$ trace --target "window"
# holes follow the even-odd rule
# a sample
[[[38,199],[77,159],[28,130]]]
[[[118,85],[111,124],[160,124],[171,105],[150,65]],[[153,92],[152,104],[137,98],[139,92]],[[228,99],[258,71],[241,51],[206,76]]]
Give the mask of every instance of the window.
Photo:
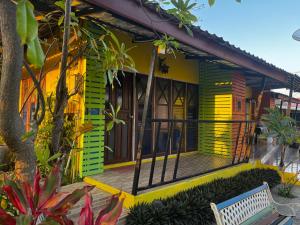
[[[198,101],[198,85],[161,78],[156,77],[153,82],[153,98],[150,98],[147,122],[153,118],[158,119],[181,119],[194,120],[198,119],[198,110],[199,106]],[[181,152],[197,150],[197,140],[198,126],[196,122],[186,123],[184,127],[182,126],[182,122],[177,122],[174,126],[173,136],[171,139],[171,147],[172,153],[176,153],[179,146],[179,138],[182,134],[183,140],[182,138]],[[141,119],[147,80],[147,76],[137,76],[136,82],[137,106],[137,131],[139,130]],[[147,123],[145,133],[144,142],[143,155],[150,155],[154,147],[151,143],[155,143],[153,141],[156,137],[157,124],[153,125]],[[159,136],[157,153],[161,153],[165,152],[166,145],[168,137],[168,131],[170,123],[162,122]]]
[[[235,103],[236,107],[235,105],[235,111],[241,113],[239,112],[243,112],[243,108],[242,110],[243,104],[242,103],[243,99],[241,97],[237,97],[236,100],[236,105]]]

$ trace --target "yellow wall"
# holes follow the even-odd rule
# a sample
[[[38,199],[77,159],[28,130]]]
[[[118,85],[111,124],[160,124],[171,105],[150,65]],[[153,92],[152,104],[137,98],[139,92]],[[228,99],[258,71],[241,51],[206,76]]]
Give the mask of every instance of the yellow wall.
[[[175,58],[173,54],[161,55],[158,56],[162,58],[166,58],[165,62],[169,67],[169,72],[166,74],[162,74],[158,69],[158,62],[156,62],[155,76],[170,79],[191,83],[198,84],[199,80],[199,73],[198,64],[197,60],[187,60],[183,54],[177,51]],[[131,36],[123,32],[118,31],[114,31],[115,34],[121,42],[125,43],[127,48],[134,47],[128,53],[133,59],[136,65],[136,68],[138,72],[143,74],[148,75],[149,71],[149,66],[152,52],[152,48],[153,44],[151,42],[143,43],[133,43]]]
[[[47,60],[44,67],[45,77],[43,80],[45,85],[43,89],[45,97],[49,97],[52,93],[52,97],[55,97],[55,91],[59,76],[60,69],[60,65],[59,65],[61,54],[53,52],[53,53]],[[85,60],[79,59],[77,63],[72,66],[67,72],[67,86],[70,94],[75,90],[75,84],[76,76],[85,76]],[[66,113],[74,113],[75,117],[74,117],[76,125],[81,124],[82,110],[84,105],[82,96],[82,92],[69,99],[67,108],[66,109]],[[23,70],[23,78],[22,82],[25,82],[30,80],[32,84],[31,78],[30,78],[25,70]],[[24,100],[26,96],[21,96],[20,101],[20,108],[22,105]],[[34,69],[35,74],[39,74],[39,70]]]

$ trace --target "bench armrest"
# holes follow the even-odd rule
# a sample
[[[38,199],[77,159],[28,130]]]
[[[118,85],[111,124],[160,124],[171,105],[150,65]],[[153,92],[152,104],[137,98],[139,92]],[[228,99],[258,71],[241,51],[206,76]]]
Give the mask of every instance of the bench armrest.
[[[270,202],[280,215],[294,217],[296,216],[296,209],[295,211],[296,205],[300,208],[300,204],[294,203],[288,203],[284,204],[276,202],[273,198],[268,184],[267,182],[264,182],[268,187],[267,191],[268,193],[269,200]]]
[[[297,212],[299,212],[298,216],[300,213],[300,203],[289,203],[289,205],[288,203],[289,207],[293,208],[294,212],[295,212],[295,216],[297,216]]]
[[[273,200],[272,203],[273,207],[275,208],[278,213],[284,216],[295,217],[296,215],[296,209],[295,211],[296,206],[300,208],[300,204],[293,203],[283,204],[276,202]]]

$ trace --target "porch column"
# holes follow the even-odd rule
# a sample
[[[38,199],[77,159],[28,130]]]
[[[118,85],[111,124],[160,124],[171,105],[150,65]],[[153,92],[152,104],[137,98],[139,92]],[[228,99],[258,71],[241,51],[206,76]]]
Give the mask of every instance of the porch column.
[[[268,79],[264,76],[261,83],[261,86],[259,94],[257,98],[257,102],[256,107],[254,113],[254,117],[256,121],[257,122],[258,122],[259,116],[259,112],[261,108],[261,104],[264,91],[266,83],[266,79]]]
[[[282,111],[283,101],[283,99],[280,99],[280,109],[279,107],[280,111]]]
[[[261,108],[261,104],[263,95],[264,92],[267,79],[265,75],[263,78],[262,78],[260,91],[257,98],[257,103],[254,110],[254,117],[255,123],[251,125],[250,133],[249,136],[250,137],[249,144],[246,149],[246,155],[248,161],[250,156],[252,143],[253,142],[253,138],[255,131],[259,118],[259,112]]]
[[[145,95],[145,99],[142,117],[142,123],[139,132],[139,137],[137,151],[136,157],[136,161],[134,175],[132,191],[132,194],[135,195],[137,194],[137,190],[138,186],[140,173],[142,158],[142,149],[144,134],[148,109],[150,94],[152,83],[155,67],[155,62],[157,54],[157,48],[153,46],[151,59],[150,63],[149,74],[147,82],[146,92]]]
[[[293,93],[294,86],[294,82],[295,78],[296,75],[294,75],[291,82],[291,86],[290,88],[288,101],[288,105],[286,113],[286,116],[290,116],[291,108],[291,101]]]

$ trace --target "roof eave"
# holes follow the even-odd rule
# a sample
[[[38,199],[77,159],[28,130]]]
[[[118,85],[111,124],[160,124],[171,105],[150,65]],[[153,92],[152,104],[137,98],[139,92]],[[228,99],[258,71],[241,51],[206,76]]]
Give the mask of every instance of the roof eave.
[[[127,19],[148,29],[163,33],[173,37],[180,42],[199,50],[203,51],[221,58],[245,68],[249,69],[281,82],[286,83],[288,82],[288,77],[292,75],[287,72],[265,63],[259,62],[252,57],[241,53],[241,50],[235,49],[222,44],[215,41],[207,35],[201,34],[201,32],[196,32],[193,37],[186,33],[185,29],[179,29],[177,25],[167,20],[163,20],[158,14],[147,8],[140,5],[135,1],[131,0],[122,0],[121,5],[119,0],[84,0],[87,2],[107,10],[114,14]]]

